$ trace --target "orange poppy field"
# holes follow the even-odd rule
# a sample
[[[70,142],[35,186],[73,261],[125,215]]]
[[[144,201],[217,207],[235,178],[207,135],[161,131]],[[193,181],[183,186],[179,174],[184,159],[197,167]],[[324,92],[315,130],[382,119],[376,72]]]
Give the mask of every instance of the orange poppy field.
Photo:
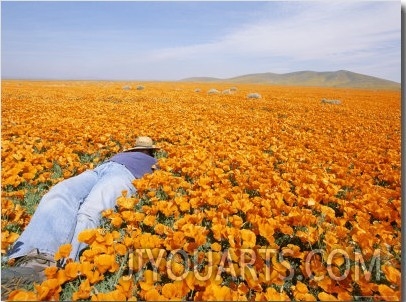
[[[46,270],[47,279],[42,283],[10,291],[8,300],[131,300],[238,300],[247,301],[298,300],[305,301],[400,300],[401,296],[401,146],[401,91],[393,91],[216,83],[71,81],[10,81],[2,81],[2,164],[1,169],[2,257],[27,225],[41,196],[54,184],[97,166],[114,154],[133,145],[137,136],[148,135],[161,149],[156,153],[160,169],[134,181],[138,194],[117,196],[117,207],[104,212],[100,227],[82,232],[78,238],[89,245],[78,262],[67,259],[65,268],[52,267]],[[54,259],[64,259],[70,254],[70,244],[60,247]],[[2,261],[3,267],[13,264]]]

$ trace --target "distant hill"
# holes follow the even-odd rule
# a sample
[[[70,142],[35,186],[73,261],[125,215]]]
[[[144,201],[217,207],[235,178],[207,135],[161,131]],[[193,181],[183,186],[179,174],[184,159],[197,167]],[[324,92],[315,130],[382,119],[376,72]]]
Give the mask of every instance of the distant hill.
[[[209,77],[195,77],[183,79],[180,81],[187,82],[219,82],[268,84],[292,86],[309,86],[355,88],[378,89],[401,89],[401,84],[396,82],[375,77],[352,72],[343,70],[329,72],[301,71],[283,74],[271,73],[264,73],[250,74],[224,79]]]

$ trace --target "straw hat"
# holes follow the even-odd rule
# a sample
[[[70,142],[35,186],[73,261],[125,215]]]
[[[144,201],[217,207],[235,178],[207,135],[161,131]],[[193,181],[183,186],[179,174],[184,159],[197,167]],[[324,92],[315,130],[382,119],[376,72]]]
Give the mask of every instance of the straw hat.
[[[158,147],[153,144],[153,140],[150,137],[146,136],[139,136],[141,137],[137,137],[135,144],[135,147],[134,147],[124,150],[124,152],[134,151],[139,150],[155,150],[160,148]]]

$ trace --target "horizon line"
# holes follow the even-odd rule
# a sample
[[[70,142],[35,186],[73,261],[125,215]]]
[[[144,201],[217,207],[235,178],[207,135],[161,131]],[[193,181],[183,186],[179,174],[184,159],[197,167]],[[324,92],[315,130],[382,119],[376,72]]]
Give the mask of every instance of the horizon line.
[[[210,78],[215,80],[224,81],[231,80],[240,77],[254,75],[262,75],[267,74],[284,75],[304,72],[321,73],[328,73],[347,72],[370,77],[394,83],[401,85],[402,83],[401,81],[399,82],[376,76],[355,72],[348,70],[342,69],[332,71],[325,71],[303,70],[281,73],[272,72],[270,71],[266,72],[248,73],[234,76],[226,78],[222,78],[213,76],[191,76],[179,79],[133,79],[125,78],[121,79],[105,78],[63,78],[57,77],[53,78],[39,77],[23,78],[25,77],[5,77],[1,76],[1,81],[6,80],[34,81],[107,81],[122,82],[127,81],[134,82],[132,81],[147,82],[177,82],[184,81],[189,79],[198,78]]]

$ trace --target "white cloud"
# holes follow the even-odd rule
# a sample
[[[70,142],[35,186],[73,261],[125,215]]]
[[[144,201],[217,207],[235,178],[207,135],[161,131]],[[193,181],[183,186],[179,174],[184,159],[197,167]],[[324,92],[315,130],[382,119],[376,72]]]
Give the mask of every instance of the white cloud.
[[[183,13],[183,23],[176,22],[172,24],[171,18],[158,19],[152,28],[142,20],[117,20],[112,27],[97,15],[91,20],[74,19],[69,13],[60,26],[49,27],[48,18],[39,18],[41,11],[32,15],[40,21],[34,26],[24,25],[25,15],[21,15],[21,20],[5,22],[6,26],[2,30],[2,70],[7,77],[61,77],[121,79],[126,78],[172,80],[193,76],[231,77],[246,73],[265,72],[288,72],[302,70],[322,71],[344,69],[400,81],[401,60],[400,53],[401,7],[398,2],[352,1],[337,2],[325,1],[279,1],[257,2],[252,1],[238,7],[232,3],[225,15],[223,11],[214,11],[210,3],[205,3],[204,9],[190,11],[185,8],[184,12],[194,12],[190,14]],[[203,22],[195,22],[197,18]]]
[[[233,33],[210,43],[197,43],[193,45],[160,49],[147,55],[148,61],[155,62],[170,60],[187,60],[193,58],[205,58],[213,56],[224,56],[225,62],[229,55],[272,59],[281,57],[294,62],[315,61],[322,63],[326,66],[343,65],[359,69],[361,64],[374,64],[376,60],[387,60],[392,64],[400,64],[400,6],[395,3],[353,2],[309,2],[301,3],[300,9],[295,8],[291,15],[286,10],[284,18],[263,18],[252,21],[235,29]],[[286,3],[287,8],[292,4]]]

